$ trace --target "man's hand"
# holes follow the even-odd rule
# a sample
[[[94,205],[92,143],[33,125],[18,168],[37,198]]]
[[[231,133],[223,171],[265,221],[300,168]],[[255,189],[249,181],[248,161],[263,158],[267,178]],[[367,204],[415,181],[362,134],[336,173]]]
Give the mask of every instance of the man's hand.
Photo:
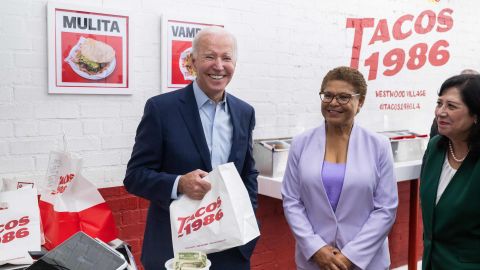
[[[313,255],[313,259],[316,263],[321,269],[330,270],[348,270],[347,266],[334,254],[339,251],[338,250],[331,246],[327,245],[320,249]]]
[[[201,178],[209,174],[208,173],[199,169],[196,170],[181,176],[179,180],[178,187],[178,192],[186,195],[190,198],[195,200],[199,200],[203,199],[204,195],[211,189],[211,184],[207,181]]]
[[[333,253],[334,253],[336,258],[338,258],[341,262],[347,266],[347,269],[353,269],[353,264],[346,256],[342,254],[340,250],[336,249],[334,249]]]

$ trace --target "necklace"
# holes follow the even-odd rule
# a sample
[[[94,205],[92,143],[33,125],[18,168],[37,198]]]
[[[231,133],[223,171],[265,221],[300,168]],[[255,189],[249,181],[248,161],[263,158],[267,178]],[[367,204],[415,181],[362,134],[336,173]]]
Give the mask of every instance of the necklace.
[[[468,154],[469,152],[469,150],[468,150],[466,155],[463,158],[459,159],[456,157],[454,153],[452,144],[450,140],[449,141],[449,150],[454,161],[455,161],[459,163],[463,162]]]

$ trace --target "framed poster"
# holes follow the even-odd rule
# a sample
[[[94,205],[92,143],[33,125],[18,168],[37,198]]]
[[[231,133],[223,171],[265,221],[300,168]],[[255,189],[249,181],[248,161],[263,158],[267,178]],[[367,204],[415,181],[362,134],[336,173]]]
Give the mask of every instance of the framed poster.
[[[223,25],[208,23],[193,22],[180,20],[166,19],[162,25],[164,25],[164,32],[163,36],[167,41],[162,44],[166,44],[166,50],[164,50],[165,59],[166,59],[163,70],[167,72],[163,73],[166,83],[166,91],[173,90],[184,87],[190,83],[195,79],[195,73],[191,61],[191,57],[192,43],[195,36],[200,30],[206,27],[215,25],[218,26],[223,27]]]
[[[115,12],[94,8],[86,8],[62,4],[48,3],[48,59],[49,93],[54,94],[131,94],[131,55],[129,51],[130,45],[129,16],[123,12]]]

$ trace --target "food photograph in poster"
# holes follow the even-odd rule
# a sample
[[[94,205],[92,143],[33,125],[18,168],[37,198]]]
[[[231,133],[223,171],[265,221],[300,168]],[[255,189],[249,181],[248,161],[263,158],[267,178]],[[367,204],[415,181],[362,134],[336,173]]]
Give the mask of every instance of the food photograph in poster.
[[[122,57],[121,38],[115,37],[110,38],[99,36],[93,36],[87,38],[81,35],[78,39],[78,34],[66,33],[62,33],[62,52],[65,56],[62,68],[62,78],[64,82],[84,82],[88,83],[101,80],[106,83],[121,83],[123,75],[121,71],[122,60],[120,59],[117,69],[116,57]],[[118,50],[119,54],[115,55]],[[115,50],[111,45],[115,46]]]

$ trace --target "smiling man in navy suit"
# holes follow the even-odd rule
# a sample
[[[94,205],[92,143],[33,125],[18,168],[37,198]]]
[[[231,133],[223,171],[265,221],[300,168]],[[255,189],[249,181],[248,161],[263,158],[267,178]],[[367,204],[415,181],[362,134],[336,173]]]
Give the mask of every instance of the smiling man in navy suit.
[[[210,182],[201,179],[216,166],[233,161],[249,194],[253,209],[257,208],[257,172],[252,155],[252,133],[255,123],[254,108],[224,90],[234,74],[237,57],[237,44],[234,36],[221,27],[208,27],[198,32],[193,42],[192,63],[197,75],[193,83],[182,89],[150,98],[146,103],[143,117],[138,127],[131,158],[128,164],[124,185],[129,192],[149,200],[150,204],[147,219],[141,260],[146,270],[164,269],[164,263],[173,256],[169,212],[169,204],[181,194],[197,200],[201,199],[211,188]],[[250,258],[257,240],[254,240],[243,246],[207,255],[212,263],[211,270],[231,270],[250,269]]]

